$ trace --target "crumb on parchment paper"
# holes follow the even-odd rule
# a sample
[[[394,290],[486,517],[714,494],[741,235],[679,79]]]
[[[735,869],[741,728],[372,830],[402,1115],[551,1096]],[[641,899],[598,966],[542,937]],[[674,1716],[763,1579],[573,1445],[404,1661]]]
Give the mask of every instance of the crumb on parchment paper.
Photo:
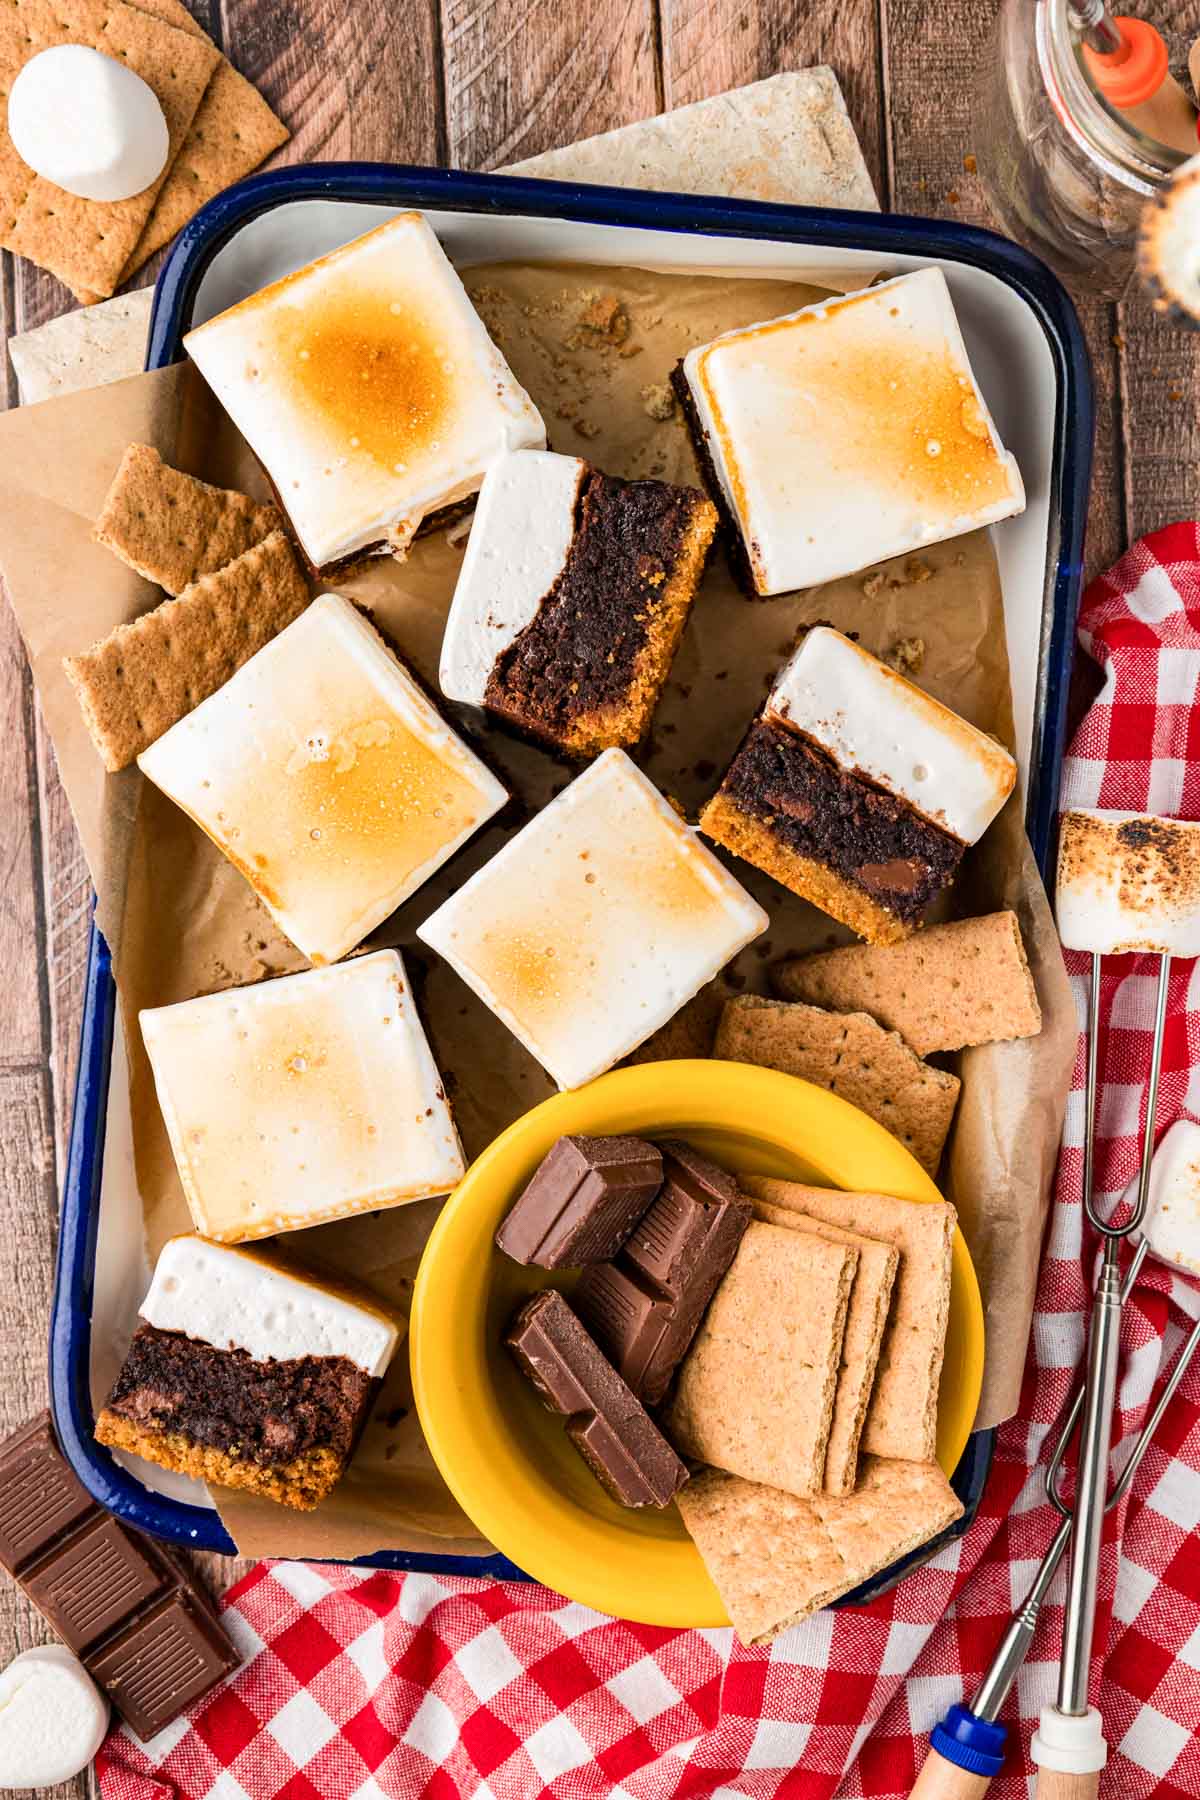
[[[640,390],[644,410],[649,417],[658,421],[670,420],[675,414],[676,402],[673,390],[668,382],[646,384]]]
[[[925,658],[926,648],[924,639],[916,636],[899,638],[890,646],[883,659],[887,665],[903,676],[911,678],[919,674]]]

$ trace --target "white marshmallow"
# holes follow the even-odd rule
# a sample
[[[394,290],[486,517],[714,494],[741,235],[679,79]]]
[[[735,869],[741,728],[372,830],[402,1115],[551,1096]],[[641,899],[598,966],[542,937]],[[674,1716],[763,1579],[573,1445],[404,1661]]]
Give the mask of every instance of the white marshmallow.
[[[159,1330],[177,1332],[221,1350],[241,1349],[257,1361],[320,1357],[345,1357],[373,1378],[384,1375],[399,1337],[399,1326],[385,1314],[307,1278],[275,1266],[255,1254],[208,1241],[192,1234],[170,1239],[161,1249],[150,1288],[138,1311],[144,1321]]]
[[[1099,954],[1166,953],[1185,958],[1200,956],[1200,823],[1157,818],[1153,815],[1116,810],[1073,809],[1062,813],[1057,878],[1056,913],[1060,938],[1066,948]]]
[[[1026,503],[1019,469],[1001,443],[971,369],[942,270],[929,267],[858,293],[728,333],[689,352],[682,365],[720,488],[741,530],[758,593],[768,595],[815,584],[1021,511]]]
[[[463,1156],[439,1073],[417,1014],[399,954],[386,949],[351,961],[141,1012],[140,1021],[171,1146],[196,1229],[208,1238],[236,1243],[449,1192],[464,1172]]]
[[[7,128],[17,154],[36,174],[73,195],[93,201],[116,202],[139,194],[160,176],[169,155],[169,133],[161,105],[152,88],[125,63],[82,44],[63,44],[44,49],[23,65],[12,84],[7,103]]]
[[[448,961],[563,1088],[577,1087],[611,1066],[659,1028],[770,922],[766,914],[703,845],[627,755],[615,748],[601,755],[420,927],[417,934]]]
[[[543,599],[562,572],[574,537],[579,494],[587,466],[583,460],[546,451],[523,450],[500,458],[487,472],[479,493],[469,539],[449,613],[441,652],[440,685],[448,699],[482,708],[489,678],[497,661],[536,616]]]
[[[451,263],[422,215],[409,211],[260,291],[187,334],[184,345],[218,398],[265,467],[310,562],[320,569],[371,547],[403,554],[425,515],[474,494],[491,462],[508,450],[545,446],[545,424],[485,329]]]
[[[339,595],[323,595],[253,657],[220,689],[167,731],[138,760],[140,769],[200,825],[253,886],[285,934],[315,963],[332,963],[352,949],[506,803],[506,789],[443,720],[408,672],[351,604]]]
[[[1015,759],[1000,745],[831,627],[818,627],[808,631],[777,679],[763,712],[819,743],[846,771],[862,774],[885,788],[966,844],[975,843],[998,813],[1016,783]]]
[[[48,1645],[20,1653],[0,1674],[0,1789],[43,1789],[72,1779],[88,1767],[104,1739],[109,1721],[109,1704],[76,1656],[63,1645]]]
[[[1179,1119],[1169,1128],[1158,1145],[1152,1161],[1147,1211],[1140,1230],[1154,1256],[1200,1275],[1200,1125],[1186,1119]]]

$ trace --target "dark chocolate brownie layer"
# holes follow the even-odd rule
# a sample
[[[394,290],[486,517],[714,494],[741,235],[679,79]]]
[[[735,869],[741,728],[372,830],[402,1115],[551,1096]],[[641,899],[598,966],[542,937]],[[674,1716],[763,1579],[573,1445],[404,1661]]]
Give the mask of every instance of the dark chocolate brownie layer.
[[[727,774],[721,789],[744,811],[764,822],[783,846],[825,864],[907,922],[918,920],[933,899],[953,878],[966,846],[864,777],[848,776],[826,753],[806,739],[774,722],[759,720],[752,725]]]
[[[486,685],[486,706],[521,729],[552,743],[559,741],[576,721],[624,698],[637,676],[661,597],[668,584],[704,496],[697,490],[654,480],[623,481],[590,469],[581,484],[574,537],[561,573],[543,599],[534,618],[498,659]]]
[[[765,599],[757,590],[748,552],[738,523],[718,478],[709,446],[684,370],[681,359],[670,373],[670,380],[687,427],[701,477],[720,518],[722,537],[731,574],[746,597],[753,600]]]
[[[182,1335],[141,1324],[108,1400],[108,1410],[138,1425],[162,1432],[181,1432],[204,1446],[236,1453],[240,1459],[264,1466],[284,1464],[314,1448],[330,1448],[341,1457],[350,1454],[374,1387],[373,1379],[346,1357],[320,1357],[258,1361],[241,1349],[220,1350]]]

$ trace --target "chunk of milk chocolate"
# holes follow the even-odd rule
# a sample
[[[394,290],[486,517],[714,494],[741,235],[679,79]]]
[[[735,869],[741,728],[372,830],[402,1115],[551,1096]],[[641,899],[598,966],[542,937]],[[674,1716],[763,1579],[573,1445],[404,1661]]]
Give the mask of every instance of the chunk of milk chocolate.
[[[587,1269],[572,1298],[581,1318],[634,1393],[649,1407],[660,1403],[738,1246],[751,1216],[750,1206],[729,1174],[680,1141],[664,1141],[664,1181],[660,1192],[614,1261]]]
[[[614,1257],[654,1198],[662,1182],[662,1155],[655,1145],[635,1137],[574,1135],[560,1138],[546,1156],[500,1226],[496,1236],[496,1245],[517,1263],[551,1269],[582,1266]]]
[[[567,1433],[600,1482],[615,1500],[629,1507],[665,1507],[688,1478],[687,1469],[621,1377],[603,1355],[561,1294],[549,1288],[525,1302],[511,1323],[505,1341],[521,1369],[531,1381],[548,1409],[568,1418]]]

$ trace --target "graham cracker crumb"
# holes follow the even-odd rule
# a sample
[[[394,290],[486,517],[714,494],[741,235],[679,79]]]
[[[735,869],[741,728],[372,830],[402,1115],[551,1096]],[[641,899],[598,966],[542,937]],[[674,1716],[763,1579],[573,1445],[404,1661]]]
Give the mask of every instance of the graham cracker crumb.
[[[669,382],[647,384],[640,389],[644,410],[649,417],[658,421],[665,421],[675,416],[676,402],[674,392]]]
[[[905,637],[895,641],[886,653],[883,659],[886,665],[907,678],[915,678],[922,668],[926,652],[925,640],[919,637]]]

